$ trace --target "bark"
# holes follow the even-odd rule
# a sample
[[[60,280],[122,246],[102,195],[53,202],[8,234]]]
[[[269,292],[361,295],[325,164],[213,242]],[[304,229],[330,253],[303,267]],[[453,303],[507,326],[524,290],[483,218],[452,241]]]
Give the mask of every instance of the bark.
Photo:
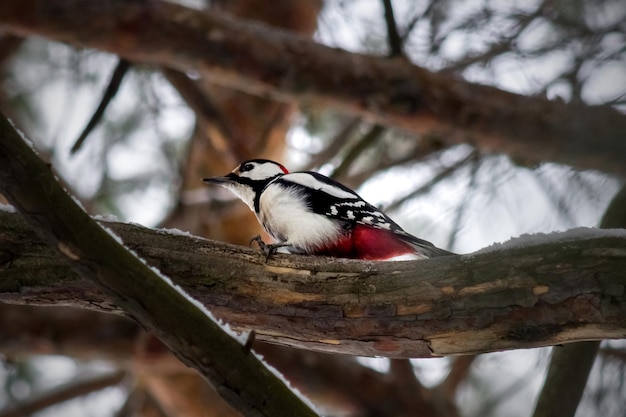
[[[569,240],[549,240],[535,245],[470,255],[409,262],[368,262],[280,255],[265,264],[263,256],[255,250],[121,223],[105,223],[124,240],[125,245],[169,277],[236,330],[255,330],[257,339],[311,350],[367,356],[408,357],[425,357],[484,352],[626,336],[626,237],[609,233],[604,237]],[[66,305],[121,313],[120,309],[89,282],[80,278],[51,250],[34,236],[17,214],[0,212],[0,254],[4,254],[4,270],[0,272],[0,302],[40,305]]]
[[[567,164],[583,169],[595,169],[623,176],[626,170],[622,155],[626,154],[626,117],[607,107],[592,107],[518,95],[490,87],[471,83],[448,75],[429,72],[402,59],[387,59],[350,53],[320,45],[285,32],[238,20],[213,12],[202,12],[159,1],[91,0],[62,0],[51,2],[44,0],[12,0],[0,2],[0,27],[5,31],[22,35],[38,35],[79,46],[90,47],[118,54],[130,60],[197,72],[224,86],[264,96],[334,107],[350,113],[362,115],[382,124],[397,126],[421,134],[436,134],[450,144],[466,141],[470,137],[473,144],[482,150],[505,153],[526,163],[552,161]]]
[[[36,155],[5,118],[0,116],[0,191],[20,212],[33,230],[55,251],[55,255],[74,271],[104,293],[107,297],[161,340],[187,365],[196,369],[209,381],[229,404],[247,416],[313,416],[317,415],[282,380],[278,378],[213,319],[175,287],[121,245],[104,229],[98,226],[71,198],[58,183],[48,167]]]

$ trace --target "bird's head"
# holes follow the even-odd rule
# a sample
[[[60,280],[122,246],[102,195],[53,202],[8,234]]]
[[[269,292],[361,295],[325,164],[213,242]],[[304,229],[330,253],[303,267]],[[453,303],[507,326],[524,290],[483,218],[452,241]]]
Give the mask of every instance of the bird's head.
[[[254,212],[254,199],[256,194],[261,192],[269,182],[277,177],[288,173],[288,170],[282,165],[274,161],[263,159],[253,159],[242,163],[230,173],[224,176],[216,177],[204,178],[203,181],[209,184],[215,184],[229,189],[250,207]]]

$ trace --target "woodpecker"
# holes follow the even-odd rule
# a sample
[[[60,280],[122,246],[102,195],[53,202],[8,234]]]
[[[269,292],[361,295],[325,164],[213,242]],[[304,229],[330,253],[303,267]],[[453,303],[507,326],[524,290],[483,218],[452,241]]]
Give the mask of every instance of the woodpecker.
[[[255,214],[262,227],[277,243],[266,246],[259,237],[254,238],[266,251],[268,257],[282,246],[290,253],[296,253],[368,260],[382,260],[400,256],[416,259],[453,255],[453,253],[437,248],[431,243],[409,234],[382,212],[361,198],[358,194],[347,187],[317,172],[290,172],[281,164],[267,159],[253,159],[242,163],[230,173],[221,177],[203,178],[204,183],[214,184],[227,188],[239,197]]]

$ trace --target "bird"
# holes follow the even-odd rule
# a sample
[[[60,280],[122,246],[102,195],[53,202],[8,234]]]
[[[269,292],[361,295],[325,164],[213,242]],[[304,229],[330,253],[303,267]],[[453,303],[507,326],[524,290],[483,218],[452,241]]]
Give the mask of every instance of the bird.
[[[454,255],[454,253],[441,249],[429,242],[409,234],[384,213],[363,199],[354,191],[338,182],[319,173],[310,171],[290,172],[281,164],[267,159],[252,159],[242,163],[226,176],[203,178],[204,183],[221,186],[230,190],[254,212],[261,226],[275,240],[274,244],[265,244],[258,235],[250,241],[257,241],[267,256],[266,260],[280,248],[288,253],[368,260],[385,260],[398,257],[410,259],[420,259]]]

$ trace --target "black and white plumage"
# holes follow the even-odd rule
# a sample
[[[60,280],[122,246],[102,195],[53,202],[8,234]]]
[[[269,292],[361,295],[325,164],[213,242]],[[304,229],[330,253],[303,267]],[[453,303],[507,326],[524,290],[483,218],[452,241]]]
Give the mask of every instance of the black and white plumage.
[[[285,167],[273,161],[261,159],[254,159],[243,163],[225,177],[204,178],[205,182],[219,185],[230,189],[254,212],[265,231],[278,242],[270,248],[287,247],[293,252],[360,259],[387,259],[403,255],[411,255],[415,258],[427,258],[452,254],[406,232],[385,214],[361,198],[358,194],[341,184],[316,172],[299,172],[289,173]]]

